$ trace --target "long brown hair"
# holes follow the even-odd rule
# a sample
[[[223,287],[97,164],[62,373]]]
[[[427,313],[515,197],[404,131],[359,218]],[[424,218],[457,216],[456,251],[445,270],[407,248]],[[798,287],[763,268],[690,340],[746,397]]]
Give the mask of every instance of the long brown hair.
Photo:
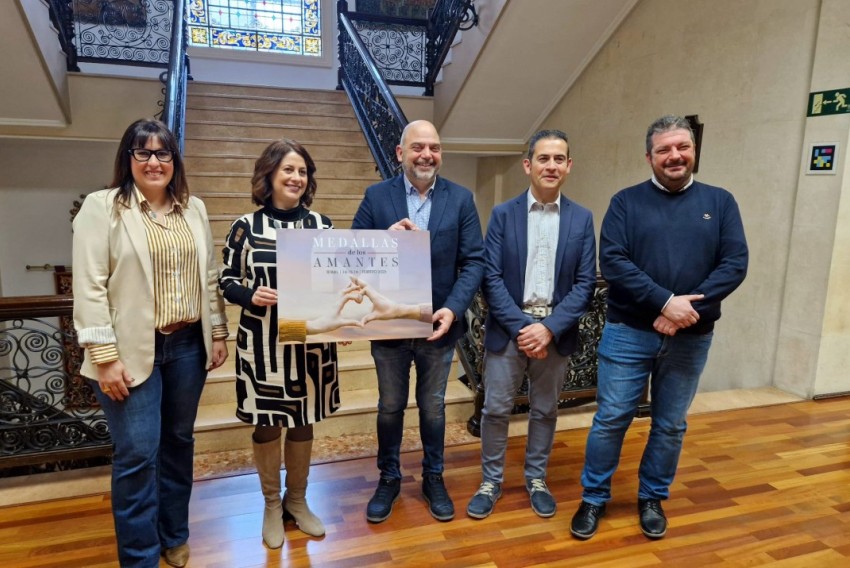
[[[273,191],[272,178],[280,163],[287,154],[294,152],[303,158],[307,167],[307,188],[299,200],[302,205],[309,208],[317,189],[317,183],[315,178],[316,168],[315,163],[305,148],[296,141],[289,139],[281,139],[270,144],[262,153],[255,163],[254,171],[251,182],[252,190],[252,202],[257,205],[266,205],[270,203]]]
[[[173,175],[167,187],[167,192],[174,202],[184,206],[188,203],[189,192],[182,158],[176,138],[162,121],[148,119],[140,119],[131,124],[123,134],[116,156],[114,165],[113,180],[111,186],[119,189],[115,197],[115,204],[129,207],[133,193],[134,181],[131,168],[131,149],[144,147],[150,138],[158,138],[164,149],[171,151],[173,156]]]

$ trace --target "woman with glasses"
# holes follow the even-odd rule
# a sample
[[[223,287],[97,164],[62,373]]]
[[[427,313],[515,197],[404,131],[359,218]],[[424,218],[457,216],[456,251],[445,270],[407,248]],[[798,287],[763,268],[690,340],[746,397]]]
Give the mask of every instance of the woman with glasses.
[[[265,503],[262,536],[268,548],[280,548],[284,541],[283,515],[293,518],[303,532],[317,537],[326,533],[323,524],[310,510],[305,500],[313,437],[313,424],[339,409],[337,350],[334,343],[278,344],[279,334],[303,341],[310,322],[295,322],[301,333],[278,326],[276,240],[276,230],[332,229],[331,219],[308,209],[316,192],[315,164],[307,151],[297,141],[281,140],[270,144],[255,162],[251,191],[252,201],[260,208],[235,220],[225,241],[224,262],[220,283],[225,299],[243,307],[236,342],[237,418],[253,426],[253,450]],[[287,428],[283,455],[286,469],[285,496],[281,500],[281,428]],[[336,321],[331,328],[360,323]]]
[[[189,195],[183,165],[175,137],[161,121],[139,120],[130,125],[123,135],[115,158],[112,188],[88,194],[74,222],[73,261],[74,324],[85,353],[81,374],[89,378],[107,421],[114,446],[112,474],[112,508],[121,567],[157,567],[161,553],[171,566],[184,566],[188,560],[188,507],[193,478],[194,421],[207,372],[221,365],[227,357],[227,330],[223,302],[217,288],[217,265],[208,218],[203,202]]]

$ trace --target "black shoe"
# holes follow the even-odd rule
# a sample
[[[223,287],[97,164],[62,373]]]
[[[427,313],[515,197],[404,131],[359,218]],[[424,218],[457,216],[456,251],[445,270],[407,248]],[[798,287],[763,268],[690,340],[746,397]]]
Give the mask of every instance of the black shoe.
[[[448,521],[454,518],[454,508],[453,503],[445,487],[442,475],[438,474],[425,474],[423,477],[422,488],[422,492],[425,499],[429,504],[429,509],[432,516],[439,521]]]
[[[653,539],[659,539],[665,536],[667,529],[667,520],[659,500],[655,499],[638,499],[638,508],[640,519],[640,526],[643,533],[646,537]]]
[[[400,492],[400,479],[390,479],[382,477],[373,496],[368,502],[366,514],[367,520],[374,523],[379,523],[385,520],[390,516],[394,504],[398,499]]]
[[[580,539],[585,540],[594,536],[597,532],[599,520],[605,515],[606,505],[603,504],[599,506],[591,504],[583,500],[572,519],[570,531],[573,536]]]

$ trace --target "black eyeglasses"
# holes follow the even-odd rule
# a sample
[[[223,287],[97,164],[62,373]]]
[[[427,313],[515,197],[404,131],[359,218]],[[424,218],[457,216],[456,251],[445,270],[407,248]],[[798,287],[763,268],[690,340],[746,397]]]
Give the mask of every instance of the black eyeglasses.
[[[128,151],[134,159],[140,162],[148,162],[152,156],[155,156],[159,162],[171,162],[173,159],[173,151],[161,149],[156,151],[140,148],[133,148]]]

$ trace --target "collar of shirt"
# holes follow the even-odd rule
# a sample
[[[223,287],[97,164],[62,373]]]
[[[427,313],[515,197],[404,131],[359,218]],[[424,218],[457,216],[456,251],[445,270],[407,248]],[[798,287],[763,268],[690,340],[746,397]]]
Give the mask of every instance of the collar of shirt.
[[[152,211],[152,209],[149,202],[134,183],[133,189],[134,195],[142,210],[146,213]],[[171,214],[173,211],[181,215],[183,212],[182,206],[176,201],[172,199],[172,207],[165,215]]]
[[[406,191],[406,195],[410,196],[415,194],[417,195],[421,195],[418,189],[414,187],[406,175],[402,175]],[[434,189],[436,182],[436,176],[433,184],[432,183],[427,192],[427,198],[431,198],[433,194]]]
[[[673,193],[659,182],[653,173],[651,180],[654,185],[659,189],[663,191],[669,193]],[[679,192],[683,192],[689,188],[694,182],[693,174],[691,174],[690,178],[684,187],[679,190]]]
[[[527,192],[527,204],[529,212],[537,210],[542,211],[553,211],[559,214],[559,207],[560,193],[559,195],[559,199],[551,203],[541,203],[535,199],[530,188]]]

